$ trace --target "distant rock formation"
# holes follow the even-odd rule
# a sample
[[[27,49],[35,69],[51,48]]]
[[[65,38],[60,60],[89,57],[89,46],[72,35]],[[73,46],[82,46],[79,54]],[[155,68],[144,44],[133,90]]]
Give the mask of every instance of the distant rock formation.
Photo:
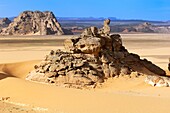
[[[145,23],[140,24],[136,27],[135,28],[137,32],[146,33],[154,33],[156,31],[153,30],[153,26],[149,23],[145,22]]]
[[[135,25],[130,26],[126,27],[128,26],[124,26],[121,28],[120,30],[119,28],[120,32],[127,33],[154,33],[157,31],[154,31],[154,26],[151,24],[147,22],[137,25],[133,26]]]
[[[14,20],[7,28],[2,29],[1,33],[0,34],[3,35],[29,35],[27,34],[36,35],[51,35],[53,34],[58,35],[71,34],[73,33],[67,30],[63,30],[60,24],[56,19],[53,13],[48,11],[44,12],[36,11],[35,12],[31,11],[25,11],[22,13],[16,18]]]
[[[7,27],[11,22],[12,21],[7,18],[4,18],[0,20],[0,32],[1,30],[1,29]]]
[[[120,34],[108,34],[109,30],[108,31],[108,27],[102,29],[108,32],[100,33],[97,27],[91,27],[86,29],[80,36],[65,40],[64,44],[66,51],[56,50],[57,51],[52,50],[49,55],[47,55],[41,63],[37,65],[35,65],[34,70],[30,72],[26,78],[26,80],[42,82],[43,83],[47,83],[51,84],[52,83],[56,85],[70,87],[82,88],[87,87],[95,87],[99,83],[103,83],[107,79],[113,77],[125,76],[130,77],[135,75],[136,77],[144,75],[159,76],[164,76],[166,75],[165,71],[145,59],[143,60],[136,54],[129,53],[127,49],[122,45],[122,40]]]
[[[151,23],[145,22],[144,23],[137,25],[119,25],[111,26],[112,32],[116,32],[131,33],[170,33],[170,27],[168,26],[160,26],[152,25]]]
[[[153,29],[152,30],[156,33],[165,33],[169,34],[170,32],[170,26],[161,26],[159,27],[153,27]]]
[[[148,33],[170,33],[170,27],[164,26],[155,26],[150,23],[145,22],[145,23],[138,25],[140,26],[135,27],[135,28],[137,32]]]

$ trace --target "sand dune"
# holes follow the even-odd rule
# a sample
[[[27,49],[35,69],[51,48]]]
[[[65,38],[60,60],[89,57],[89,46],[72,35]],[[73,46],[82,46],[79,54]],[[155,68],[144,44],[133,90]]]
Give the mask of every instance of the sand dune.
[[[27,61],[25,62],[16,63],[2,64],[0,66],[0,70],[4,76],[5,75],[6,75],[10,77],[13,77],[25,79],[26,75],[32,70],[33,70],[35,64],[37,64],[41,61]]]
[[[100,88],[89,90],[83,90],[68,88],[56,87],[56,86],[31,82],[25,80],[25,76],[32,70],[35,64],[39,63],[43,56],[47,53],[52,49],[63,48],[54,45],[50,46],[50,41],[47,46],[41,45],[43,46],[29,45],[32,47],[26,47],[20,48],[24,45],[19,44],[20,47],[16,46],[16,44],[10,47],[6,47],[1,44],[0,55],[0,61],[2,61],[0,65],[0,97],[11,97],[6,102],[0,101],[0,113],[10,113],[10,110],[17,113],[27,113],[25,112],[34,113],[97,113],[168,113],[170,110],[169,106],[170,104],[170,92],[169,88],[158,88],[150,86],[144,83],[145,76],[137,78],[129,78],[125,77],[110,79],[109,78],[105,84]],[[134,41],[129,40],[137,40],[127,35],[123,35],[125,38],[124,43],[129,50],[130,51],[139,53],[143,58],[149,58],[161,66],[167,71],[167,58],[169,54],[167,51],[169,50],[170,46],[167,46],[166,49],[161,47],[164,43],[158,44],[160,47],[151,46],[152,42],[145,41],[149,46],[143,46],[143,42],[135,42],[138,46],[134,46]],[[141,35],[145,38],[149,36]],[[169,71],[166,73],[170,75]],[[21,56],[20,54],[24,52]]]
[[[10,101],[16,103],[22,103],[35,108],[39,107],[47,112],[51,112],[78,113],[97,113],[95,112],[102,113],[106,112],[109,113],[117,112],[120,113],[151,113],[151,112],[158,113],[166,112],[169,110],[170,97],[170,93],[169,88],[154,88],[148,85],[143,82],[144,77],[130,79],[130,78],[109,79],[101,88],[92,90],[83,90],[63,88],[49,85],[29,82],[24,80],[25,75],[31,70],[34,64],[38,63],[38,61],[30,61],[26,62],[16,63],[11,64],[1,65],[1,71],[5,72],[6,79],[0,79],[0,88],[1,90],[0,97],[10,97]]]

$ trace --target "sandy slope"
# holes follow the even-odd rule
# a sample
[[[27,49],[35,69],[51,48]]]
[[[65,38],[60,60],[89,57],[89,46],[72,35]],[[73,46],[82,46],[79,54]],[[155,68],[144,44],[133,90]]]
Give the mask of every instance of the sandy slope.
[[[134,78],[119,78],[109,79],[100,89],[86,90],[70,89],[66,88],[58,87],[50,85],[35,83],[24,80],[28,72],[33,69],[33,66],[38,63],[42,57],[50,50],[54,48],[58,48],[58,46],[51,45],[43,46],[45,45],[39,46],[33,45],[27,46],[23,46],[21,42],[18,46],[6,47],[1,44],[2,49],[0,49],[0,61],[2,61],[0,67],[0,97],[11,97],[5,104],[0,101],[0,113],[10,113],[11,110],[14,113],[27,113],[25,112],[33,113],[37,112],[48,113],[168,113],[170,110],[169,106],[170,104],[170,92],[169,88],[158,88],[152,87],[144,83],[144,77]],[[157,47],[155,47],[153,42],[147,42],[149,41],[142,42],[138,39],[134,39],[132,34],[132,38],[128,35],[122,35],[125,37],[124,41],[127,48],[131,51],[138,52],[143,57],[152,59],[159,65],[163,64],[164,69],[166,69],[166,61],[169,54],[167,51],[170,47],[170,46],[162,47],[161,45],[166,43],[157,43]],[[147,46],[143,46],[143,42],[149,45]],[[158,38],[152,39],[154,42]],[[148,37],[142,35],[143,38]],[[17,61],[19,63],[12,63]],[[167,38],[166,41],[170,41]],[[139,39],[141,36],[139,34]],[[133,45],[137,44],[137,46]]]
[[[35,109],[40,106],[44,110],[49,110],[49,112],[56,112],[61,113],[59,112],[68,113],[97,113],[95,112],[102,113],[106,112],[109,113],[144,113],[142,112],[149,113],[164,113],[170,110],[169,106],[170,102],[170,92],[169,88],[154,88],[147,85],[143,82],[144,77],[128,79],[128,78],[110,79],[104,86],[99,89],[91,90],[84,90],[70,89],[64,88],[43,84],[29,82],[24,80],[20,73],[23,73],[23,75],[30,69],[31,69],[35,62],[31,61],[32,62],[27,62],[14,64],[10,64],[5,67],[7,73],[11,73],[16,77],[11,77],[7,75],[8,77],[0,80],[0,88],[1,90],[0,97],[10,97],[10,101],[17,103],[15,104],[21,103],[26,104]],[[25,67],[24,66],[29,63],[31,65],[27,66],[27,70],[20,72],[21,67]],[[14,65],[19,66],[19,70],[17,72],[13,67]]]
[[[14,77],[24,79],[27,74],[32,70],[34,69],[34,67],[33,69],[34,65],[39,63],[41,61],[28,61],[24,62],[16,63],[2,64],[0,66],[0,71],[4,74],[2,75],[6,75],[3,77],[9,77],[7,76],[11,77]]]

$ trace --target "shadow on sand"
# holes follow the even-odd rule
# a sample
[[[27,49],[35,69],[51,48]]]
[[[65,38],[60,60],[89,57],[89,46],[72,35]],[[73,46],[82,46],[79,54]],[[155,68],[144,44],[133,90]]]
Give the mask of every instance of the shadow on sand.
[[[0,73],[0,80],[4,79],[8,77],[14,77],[14,76],[1,72]]]

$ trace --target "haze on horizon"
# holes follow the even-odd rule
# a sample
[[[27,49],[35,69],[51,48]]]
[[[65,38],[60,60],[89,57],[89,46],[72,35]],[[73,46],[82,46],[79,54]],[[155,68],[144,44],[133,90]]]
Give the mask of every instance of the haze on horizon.
[[[34,10],[47,11],[53,11],[57,18],[58,17],[115,17],[121,19],[133,19],[154,20],[161,20],[163,21],[170,20],[170,0],[117,0],[119,1],[111,0],[60,0],[38,0],[34,1],[28,0],[1,0],[0,3],[0,17],[9,17],[16,16],[20,13],[26,10],[31,10],[36,11]]]

